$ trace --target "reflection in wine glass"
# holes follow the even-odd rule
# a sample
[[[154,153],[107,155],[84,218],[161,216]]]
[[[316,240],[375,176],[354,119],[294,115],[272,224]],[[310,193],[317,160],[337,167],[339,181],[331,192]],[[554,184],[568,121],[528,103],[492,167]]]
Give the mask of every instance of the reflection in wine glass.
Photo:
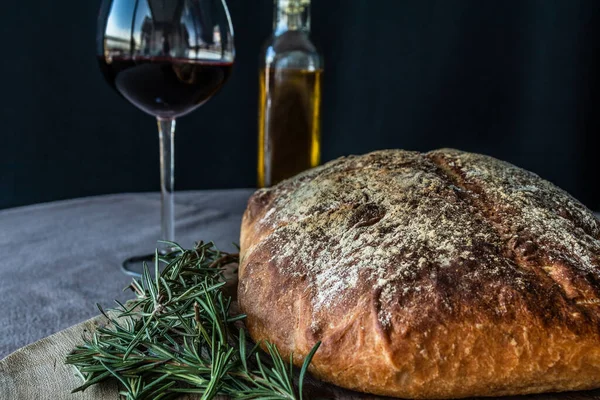
[[[162,240],[174,241],[174,141],[175,119],[192,111],[210,99],[229,78],[235,56],[232,26],[225,0],[104,0],[101,7],[98,29],[97,50],[100,67],[108,83],[121,95],[142,110],[157,118],[160,138]],[[132,258],[123,265],[129,273],[129,261],[150,258],[146,256]]]

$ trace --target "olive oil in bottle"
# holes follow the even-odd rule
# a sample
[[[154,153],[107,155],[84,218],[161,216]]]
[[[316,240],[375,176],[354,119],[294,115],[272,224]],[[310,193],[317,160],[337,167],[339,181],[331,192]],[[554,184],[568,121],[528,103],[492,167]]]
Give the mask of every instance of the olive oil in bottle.
[[[317,166],[320,161],[320,128],[321,86],[323,71],[323,61],[308,36],[310,28],[309,10],[310,0],[275,0],[276,7],[274,31],[263,51],[260,72],[258,183],[260,187],[268,187],[307,169]]]

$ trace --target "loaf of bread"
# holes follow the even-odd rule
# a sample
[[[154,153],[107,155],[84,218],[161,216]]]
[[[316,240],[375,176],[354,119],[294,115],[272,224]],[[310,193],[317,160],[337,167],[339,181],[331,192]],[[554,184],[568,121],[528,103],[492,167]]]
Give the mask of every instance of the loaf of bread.
[[[600,223],[585,206],[562,190],[534,174],[490,157],[453,150],[438,150],[424,154],[395,150],[342,158],[299,175],[272,188],[259,190],[250,198],[242,225],[238,297],[252,339],[274,342],[285,358],[292,354],[297,365],[318,341],[323,341],[309,369],[316,378],[358,391],[405,398],[453,398],[592,389],[600,386]]]

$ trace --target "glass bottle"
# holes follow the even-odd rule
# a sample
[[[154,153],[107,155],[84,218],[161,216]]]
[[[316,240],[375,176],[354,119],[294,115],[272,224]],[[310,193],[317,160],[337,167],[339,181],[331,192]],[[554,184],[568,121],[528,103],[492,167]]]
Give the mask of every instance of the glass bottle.
[[[274,32],[265,44],[261,54],[260,74],[258,187],[268,187],[307,169],[317,166],[320,161],[320,123],[321,89],[323,69],[323,59],[309,38],[310,28],[310,0],[275,0]]]

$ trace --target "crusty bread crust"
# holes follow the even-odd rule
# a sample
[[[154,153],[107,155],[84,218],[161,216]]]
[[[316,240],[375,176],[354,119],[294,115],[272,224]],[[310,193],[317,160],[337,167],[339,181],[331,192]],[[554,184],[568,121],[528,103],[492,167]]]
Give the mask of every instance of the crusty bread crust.
[[[252,338],[272,341],[286,358],[292,353],[298,365],[318,340],[323,342],[309,370],[320,379],[357,391],[407,398],[450,398],[507,395],[600,388],[600,224],[590,211],[566,193],[536,175],[490,157],[453,150],[439,150],[425,154],[392,150],[339,159],[270,188],[257,191],[250,199],[242,224],[238,300]]]

